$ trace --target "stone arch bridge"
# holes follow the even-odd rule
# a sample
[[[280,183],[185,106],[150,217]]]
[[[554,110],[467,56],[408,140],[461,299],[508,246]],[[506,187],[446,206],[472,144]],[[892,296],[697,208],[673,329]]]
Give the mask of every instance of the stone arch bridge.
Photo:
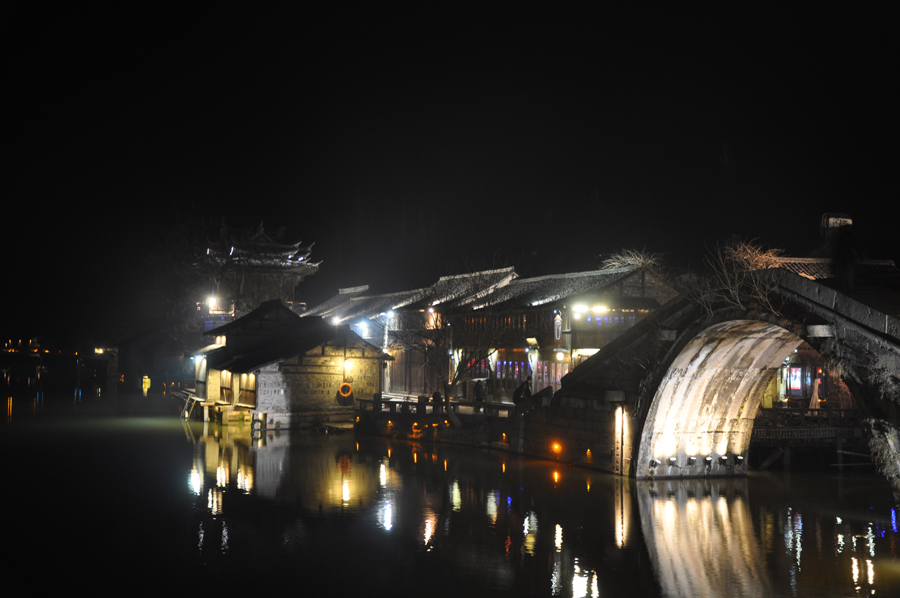
[[[522,451],[542,454],[560,438],[568,460],[640,479],[744,475],[753,424],[766,388],[785,359],[805,340],[839,370],[867,420],[873,457],[900,498],[900,318],[900,292],[895,290],[868,297],[845,293],[779,268],[759,273],[768,278],[771,299],[779,306],[778,313],[753,313],[723,304],[714,309],[680,297],[673,300],[568,374],[549,406],[527,413],[522,423]]]

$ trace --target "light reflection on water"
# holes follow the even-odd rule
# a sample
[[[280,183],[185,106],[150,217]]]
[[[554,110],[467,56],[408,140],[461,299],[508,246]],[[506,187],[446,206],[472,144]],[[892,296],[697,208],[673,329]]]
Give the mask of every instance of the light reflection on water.
[[[900,593],[897,522],[887,484],[881,478],[785,474],[754,475],[748,480],[636,482],[582,469],[469,448],[306,433],[274,433],[255,441],[243,426],[186,425],[171,416],[133,417],[118,413],[75,418],[10,417],[2,435],[4,453],[12,464],[9,478],[22,490],[17,506],[21,519],[18,569],[67,566],[75,577],[102,562],[120,571],[154,575],[161,583],[177,574],[203,576],[251,570],[268,578],[268,588],[297,588],[306,580],[327,575],[334,594],[387,591],[406,596],[426,587],[429,595],[619,596],[796,596],[893,595]],[[127,414],[142,412],[141,403],[116,407]]]
[[[746,500],[747,481],[718,480],[714,481],[684,480],[677,482],[640,482],[636,483],[639,502],[641,525],[657,578],[669,596],[770,596],[772,592],[768,577],[764,571],[763,553],[756,537]]]

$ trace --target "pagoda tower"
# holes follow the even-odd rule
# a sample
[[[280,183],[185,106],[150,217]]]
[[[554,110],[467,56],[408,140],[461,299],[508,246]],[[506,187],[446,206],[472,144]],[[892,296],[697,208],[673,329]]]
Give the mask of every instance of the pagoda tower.
[[[278,299],[289,308],[298,313],[305,310],[305,304],[296,301],[296,288],[303,279],[317,272],[321,262],[311,262],[309,258],[313,244],[303,246],[302,242],[283,243],[284,229],[273,233],[267,232],[261,222],[259,228],[251,231],[229,230],[223,224],[218,241],[209,241],[201,266],[210,269],[215,283],[215,303],[206,305],[210,315],[238,317],[253,310],[265,301]]]

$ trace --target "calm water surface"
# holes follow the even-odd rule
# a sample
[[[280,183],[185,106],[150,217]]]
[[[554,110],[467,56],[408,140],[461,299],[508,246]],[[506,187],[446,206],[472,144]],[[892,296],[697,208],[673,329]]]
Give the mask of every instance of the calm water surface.
[[[493,451],[306,432],[281,432],[253,441],[248,428],[181,423],[167,398],[9,400],[2,444],[6,473],[4,487],[4,537],[9,548],[4,570],[42,585],[60,577],[74,584],[142,591],[152,588],[180,595],[226,590],[313,592],[317,595],[478,596],[900,596],[900,552],[897,516],[887,482],[873,474],[754,474],[740,481],[635,482],[587,470]]]

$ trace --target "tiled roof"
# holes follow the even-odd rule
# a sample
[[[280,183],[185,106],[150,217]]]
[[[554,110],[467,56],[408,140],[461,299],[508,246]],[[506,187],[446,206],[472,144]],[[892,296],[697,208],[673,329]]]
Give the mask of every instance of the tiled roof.
[[[301,325],[301,319],[298,315],[282,304],[280,300],[271,300],[263,303],[257,308],[246,315],[222,326],[210,330],[202,333],[207,336],[216,336],[224,334],[251,335],[262,335]]]
[[[637,270],[637,268],[619,268],[617,269],[599,270],[544,276],[513,281],[507,286],[491,294],[485,301],[478,302],[482,305],[494,305],[504,303],[517,307],[535,306],[553,302],[584,293],[601,289],[627,277]]]
[[[322,303],[302,313],[302,317],[315,316],[326,316],[339,307],[348,303],[355,297],[363,295],[368,289],[368,285],[344,289],[339,289],[338,294]]]
[[[513,268],[504,268],[470,273],[459,275],[441,277],[437,282],[426,290],[425,300],[428,306],[446,305],[456,307],[468,304],[499,289],[507,286],[518,277]]]
[[[328,342],[350,343],[355,346],[364,346],[371,349],[373,356],[378,355],[384,359],[390,359],[377,347],[366,342],[345,326],[334,326],[317,317],[311,317],[306,320],[307,325],[297,334],[289,332],[250,348],[240,348],[223,347],[219,350],[209,353],[207,359],[209,367],[220,370],[226,369],[235,372],[246,372],[305,353]]]
[[[374,296],[366,295],[367,287],[355,287],[351,289],[341,289],[338,295],[305,312],[303,316],[319,316],[330,319],[336,317],[343,321],[352,318],[372,318],[391,310],[406,309],[424,309],[437,305],[449,310],[472,308],[476,309],[488,305],[507,304],[512,308],[542,305],[577,295],[605,289],[640,270],[634,267],[590,271],[551,275],[520,280],[512,268],[497,269],[454,276],[443,277],[428,288]]]
[[[337,295],[324,303],[302,314],[304,317],[311,316],[319,316],[329,319],[337,317],[342,321],[351,318],[372,318],[393,309],[398,309],[418,300],[425,294],[424,288],[415,290],[372,296],[368,296],[362,293]]]
[[[339,318],[343,321],[352,318],[373,318],[388,311],[405,308],[416,309],[424,309],[431,306],[442,305],[453,307],[468,303],[514,280],[516,276],[513,268],[499,269],[442,277],[434,284],[426,288],[372,296],[366,294],[367,286],[354,287],[349,289],[340,289],[338,294],[321,304],[303,313],[302,316],[320,316],[326,318]]]
[[[313,245],[301,246],[300,242],[292,244],[282,244],[274,241],[261,230],[250,238],[237,238],[233,236],[217,241],[210,241],[207,245],[205,259],[228,267],[252,267],[256,269],[281,270],[287,269],[312,273],[317,270],[321,262],[308,262]]]

